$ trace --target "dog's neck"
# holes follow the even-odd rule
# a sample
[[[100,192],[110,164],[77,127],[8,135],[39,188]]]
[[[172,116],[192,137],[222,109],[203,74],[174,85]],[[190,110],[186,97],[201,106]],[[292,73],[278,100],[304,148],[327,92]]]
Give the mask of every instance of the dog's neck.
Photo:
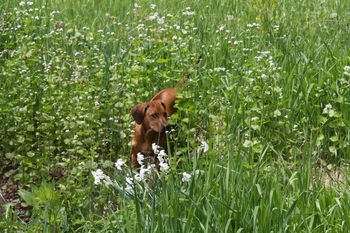
[[[153,144],[154,143],[160,146],[165,149],[166,147],[166,139],[165,132],[161,132],[161,133],[155,131],[149,128],[146,128],[142,126],[140,130],[140,133],[141,135],[139,143],[138,148],[141,148],[141,151],[139,151],[145,155],[153,155],[152,143]]]

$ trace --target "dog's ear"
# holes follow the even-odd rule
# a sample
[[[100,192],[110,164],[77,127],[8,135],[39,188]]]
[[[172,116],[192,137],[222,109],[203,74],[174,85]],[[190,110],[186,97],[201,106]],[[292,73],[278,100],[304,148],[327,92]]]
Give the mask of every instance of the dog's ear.
[[[165,110],[167,110],[166,106],[162,101],[161,104]]]
[[[144,119],[145,113],[148,107],[149,107],[148,103],[139,103],[141,104],[137,104],[131,111],[131,114],[134,120],[137,124],[142,124],[142,123]]]

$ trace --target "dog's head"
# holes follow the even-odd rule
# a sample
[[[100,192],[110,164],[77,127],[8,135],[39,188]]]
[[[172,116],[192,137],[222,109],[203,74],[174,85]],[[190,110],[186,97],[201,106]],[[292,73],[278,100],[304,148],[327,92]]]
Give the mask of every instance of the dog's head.
[[[147,128],[159,133],[164,131],[167,127],[167,122],[168,116],[166,107],[164,103],[160,101],[152,101],[150,102],[138,104],[131,110],[131,114],[133,118],[137,124],[142,124]]]

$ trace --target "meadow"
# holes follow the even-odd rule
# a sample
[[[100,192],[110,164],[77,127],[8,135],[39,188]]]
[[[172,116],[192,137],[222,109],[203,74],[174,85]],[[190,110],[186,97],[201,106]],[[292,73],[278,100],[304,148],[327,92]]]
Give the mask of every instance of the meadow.
[[[350,1],[222,0],[184,1],[63,0],[31,1],[3,0],[0,4],[0,196],[7,203],[0,207],[0,232],[350,232],[350,184],[349,180],[350,134]],[[203,58],[182,90],[176,104],[178,111],[171,119],[172,131],[168,133],[169,142],[168,151],[169,169],[138,174],[130,166],[130,139],[132,128],[131,108],[138,103],[150,100],[155,93],[178,82],[201,54]],[[154,180],[153,188],[148,185],[148,179]]]

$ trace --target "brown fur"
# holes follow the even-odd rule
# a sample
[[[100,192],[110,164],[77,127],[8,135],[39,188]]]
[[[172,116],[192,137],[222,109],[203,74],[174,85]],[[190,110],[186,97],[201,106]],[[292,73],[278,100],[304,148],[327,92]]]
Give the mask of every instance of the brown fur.
[[[158,93],[148,102],[138,104],[131,110],[131,114],[135,122],[134,127],[134,134],[132,138],[133,146],[132,145],[131,159],[132,163],[135,168],[139,168],[141,166],[137,161],[137,154],[141,153],[145,156],[145,160],[154,163],[158,166],[159,163],[153,151],[152,146],[153,142],[167,151],[167,144],[165,130],[167,126],[167,121],[170,116],[176,112],[176,108],[174,106],[178,88],[182,87],[193,71],[191,67],[186,75],[172,88],[168,88],[163,90]],[[201,61],[201,56],[200,56],[195,65],[196,65]]]
[[[168,117],[169,117],[176,112],[174,105],[177,93],[176,88],[167,88],[158,93],[152,98],[150,102],[141,103],[136,105],[131,111],[131,113],[135,121],[134,128],[134,134],[132,139],[133,143],[131,158],[132,163],[134,167],[140,167],[137,161],[137,155],[140,151],[144,155],[147,160],[153,160],[152,162],[157,164],[159,161],[155,161],[154,154],[152,148],[152,143],[155,143],[161,147],[166,150],[167,146],[165,131],[167,124]]]

